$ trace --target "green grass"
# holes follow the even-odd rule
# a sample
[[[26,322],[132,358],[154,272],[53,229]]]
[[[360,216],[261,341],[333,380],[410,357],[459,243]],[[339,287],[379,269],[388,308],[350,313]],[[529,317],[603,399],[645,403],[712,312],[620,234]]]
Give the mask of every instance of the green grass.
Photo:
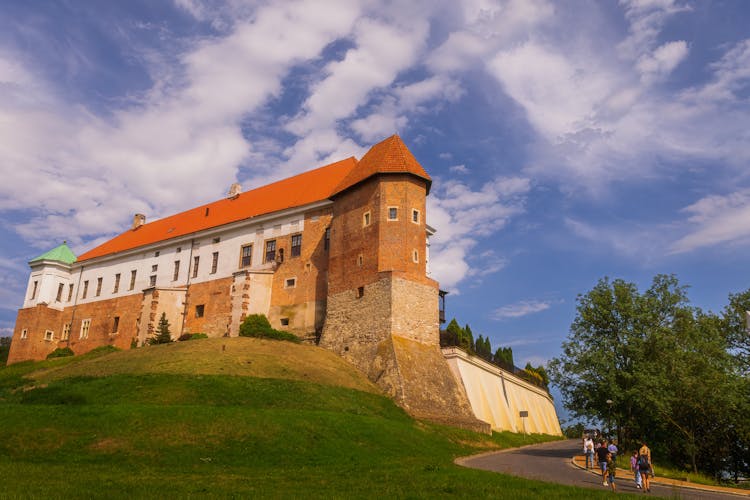
[[[577,489],[462,468],[452,464],[457,456],[555,439],[549,436],[496,433],[491,436],[415,421],[386,398],[374,392],[296,379],[300,371],[291,372],[288,379],[185,372],[183,364],[177,372],[112,373],[101,376],[80,376],[80,367],[122,363],[121,355],[139,355],[135,352],[105,353],[14,365],[0,370],[0,477],[4,477],[1,498],[267,497],[272,498],[444,498],[552,498],[609,497],[608,492]],[[320,377],[332,381],[332,373]]]

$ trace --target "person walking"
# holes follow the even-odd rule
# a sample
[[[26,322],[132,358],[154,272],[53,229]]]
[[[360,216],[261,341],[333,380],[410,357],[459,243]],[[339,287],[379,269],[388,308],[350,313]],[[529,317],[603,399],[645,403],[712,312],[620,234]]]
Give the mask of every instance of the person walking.
[[[618,450],[615,440],[614,439],[609,441],[608,451],[612,454],[612,459],[615,460],[619,450]]]
[[[612,453],[608,451],[607,455],[606,466],[607,475],[609,484],[613,492],[616,492],[615,475],[616,477],[616,465]]]
[[[638,454],[638,466],[642,481],[642,488],[644,492],[650,492],[650,475],[652,475],[652,466],[651,451],[644,440]]]
[[[591,437],[587,434],[583,442],[583,445],[586,464],[587,469],[594,467],[594,443]]]
[[[598,461],[601,472],[602,479],[604,487],[608,485],[607,480],[607,457],[609,453],[606,446],[606,441],[602,440],[599,446],[596,450],[597,461]]]
[[[637,488],[639,489],[642,487],[641,484],[642,482],[638,464],[638,457],[639,455],[637,450],[635,450],[630,458],[630,466],[631,470],[634,474],[634,480]]]

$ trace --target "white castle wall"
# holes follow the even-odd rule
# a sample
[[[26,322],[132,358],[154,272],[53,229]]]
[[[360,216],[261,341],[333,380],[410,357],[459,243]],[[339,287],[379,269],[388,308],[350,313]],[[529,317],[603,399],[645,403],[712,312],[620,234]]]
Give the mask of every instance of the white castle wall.
[[[464,386],[473,411],[477,418],[489,423],[493,430],[561,435],[562,433],[552,399],[546,391],[477,357],[469,355],[459,348],[444,348],[443,354],[458,382]],[[528,411],[528,416],[523,420],[520,416],[520,411]]]

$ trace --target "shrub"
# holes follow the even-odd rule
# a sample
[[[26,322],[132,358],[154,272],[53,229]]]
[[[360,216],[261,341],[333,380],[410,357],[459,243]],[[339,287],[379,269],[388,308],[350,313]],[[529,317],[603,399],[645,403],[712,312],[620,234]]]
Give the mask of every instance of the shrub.
[[[182,335],[176,340],[180,341],[184,341],[208,338],[208,335],[204,333],[186,333]]]
[[[64,348],[58,348],[53,351],[47,355],[46,359],[50,359],[62,357],[74,356],[74,352],[68,347]]]
[[[246,317],[241,326],[239,335],[245,337],[250,337],[269,338],[279,340],[284,340],[299,343],[300,339],[296,336],[290,333],[276,330],[272,328],[266,316],[261,314],[253,314]]]

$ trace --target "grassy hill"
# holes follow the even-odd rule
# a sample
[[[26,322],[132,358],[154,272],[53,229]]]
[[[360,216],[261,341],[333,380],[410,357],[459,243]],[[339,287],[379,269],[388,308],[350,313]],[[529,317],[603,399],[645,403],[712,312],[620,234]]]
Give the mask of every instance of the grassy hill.
[[[3,498],[266,497],[283,498],[434,497],[575,498],[582,496],[581,490],[460,468],[451,462],[457,456],[552,438],[501,433],[491,436],[414,421],[352,367],[330,352],[314,347],[260,339],[234,338],[199,340],[116,352],[101,350],[80,357],[21,363],[0,369],[0,473]]]

